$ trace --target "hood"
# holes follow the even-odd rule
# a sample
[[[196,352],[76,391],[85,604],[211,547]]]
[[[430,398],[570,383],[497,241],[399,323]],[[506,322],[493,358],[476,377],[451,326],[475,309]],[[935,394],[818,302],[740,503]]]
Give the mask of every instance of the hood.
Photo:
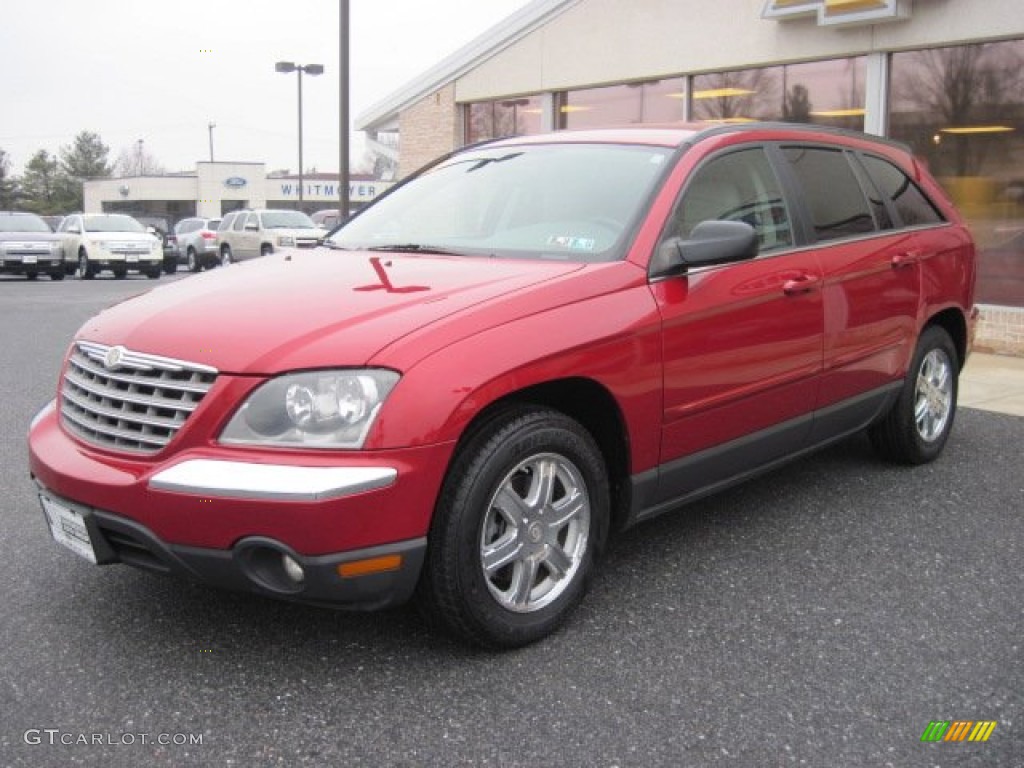
[[[85,233],[86,237],[93,241],[126,242],[142,242],[150,243],[160,242],[159,238],[149,233],[139,232],[123,232],[91,231]]]
[[[78,334],[80,338],[213,366],[223,372],[241,374],[268,374],[308,368],[363,365],[379,350],[410,333],[504,295],[582,269],[582,264],[476,258],[347,252],[320,249],[280,251],[260,259],[192,276],[109,308],[85,324]],[[466,324],[466,334],[481,330],[478,320]]]
[[[50,232],[0,232],[0,242],[46,242],[61,241],[62,239],[60,235]]]

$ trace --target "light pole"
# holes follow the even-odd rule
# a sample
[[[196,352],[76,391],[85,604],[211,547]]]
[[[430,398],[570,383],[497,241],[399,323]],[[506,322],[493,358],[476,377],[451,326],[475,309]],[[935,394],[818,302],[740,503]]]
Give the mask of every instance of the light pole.
[[[299,197],[299,210],[303,209],[304,194],[303,167],[303,138],[302,81],[303,72],[312,76],[322,75],[324,71],[323,65],[317,64],[298,65],[293,62],[282,62],[275,63],[275,70],[280,73],[290,73],[294,71],[298,73],[298,160],[299,164],[298,175]]]
[[[209,146],[210,162],[213,164],[214,160],[213,129],[217,126],[214,122],[208,122],[209,142]]]
[[[349,33],[350,17],[349,0],[340,0],[339,13],[339,65],[340,77],[339,104],[339,127],[340,131],[339,142],[339,222],[347,221],[349,214],[349,142],[350,138],[349,125],[349,51],[350,37]]]

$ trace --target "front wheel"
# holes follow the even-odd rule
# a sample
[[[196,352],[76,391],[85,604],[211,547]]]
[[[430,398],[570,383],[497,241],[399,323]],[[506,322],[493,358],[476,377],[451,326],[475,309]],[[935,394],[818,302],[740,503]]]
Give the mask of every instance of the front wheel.
[[[221,257],[220,262],[221,266],[230,266],[233,262],[233,258],[230,246],[226,245],[221,248]]]
[[[446,479],[431,528],[429,548],[418,597],[427,614],[464,639],[487,647],[514,648],[539,640],[555,630],[582,599],[607,532],[610,503],[606,468],[599,448],[584,427],[558,411],[522,406],[504,412],[476,433],[459,451]]]
[[[84,249],[79,254],[78,267],[77,274],[80,279],[90,280],[94,278],[96,273],[95,267],[90,264],[87,254]]]
[[[188,272],[197,273],[201,270],[201,265],[195,250],[189,245],[186,256]]]
[[[870,428],[869,435],[877,452],[886,459],[907,464],[920,464],[930,462],[941,454],[952,428],[956,410],[958,390],[959,358],[949,334],[942,327],[932,326],[925,329],[920,338],[908,373],[898,399],[883,419]]]

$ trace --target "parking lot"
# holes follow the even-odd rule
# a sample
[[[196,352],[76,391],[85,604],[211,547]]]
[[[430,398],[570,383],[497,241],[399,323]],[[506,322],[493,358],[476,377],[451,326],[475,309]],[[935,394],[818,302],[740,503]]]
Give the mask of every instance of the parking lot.
[[[376,615],[340,613],[216,591],[122,567],[93,567],[50,540],[27,471],[25,435],[30,418],[53,394],[63,351],[78,326],[101,307],[155,286],[151,280],[102,276],[93,281],[0,278],[0,387],[6,402],[0,416],[1,558],[5,587],[0,598],[0,735],[3,765],[186,765],[783,766],[1020,766],[1024,751],[1024,666],[1020,641],[1024,633],[1024,476],[1021,471],[1024,418],[962,408],[948,449],[936,463],[911,470],[878,462],[864,439],[853,439],[746,485],[629,531],[612,544],[586,601],[565,628],[548,641],[505,655],[470,650],[428,630],[411,607]],[[935,720],[998,722],[985,743],[921,743],[924,729]]]

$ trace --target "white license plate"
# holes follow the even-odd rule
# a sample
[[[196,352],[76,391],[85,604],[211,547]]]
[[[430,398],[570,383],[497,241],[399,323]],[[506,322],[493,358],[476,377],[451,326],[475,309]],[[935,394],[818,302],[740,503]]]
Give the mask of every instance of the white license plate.
[[[37,264],[37,256],[33,254],[26,254],[22,256],[22,262],[25,264]]]
[[[44,495],[39,496],[50,527],[51,534],[56,541],[92,563],[97,563],[96,555],[83,516],[74,510],[56,502]]]
[[[136,254],[126,254],[126,261],[130,263],[137,263],[139,260],[139,256]]]

